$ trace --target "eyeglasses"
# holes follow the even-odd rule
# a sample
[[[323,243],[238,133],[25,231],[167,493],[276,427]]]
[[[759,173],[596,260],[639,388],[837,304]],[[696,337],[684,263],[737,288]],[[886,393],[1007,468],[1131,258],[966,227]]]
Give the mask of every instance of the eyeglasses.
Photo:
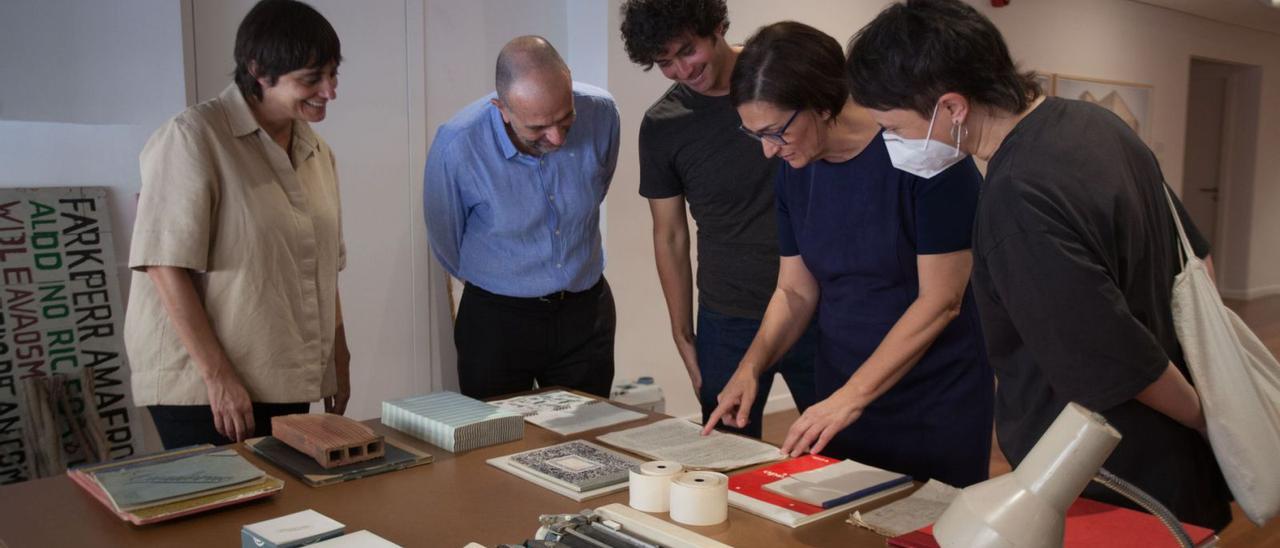
[[[800,110],[796,110],[779,131],[767,133],[759,132],[755,132],[740,124],[738,129],[748,136],[759,141],[767,141],[776,145],[787,145],[788,143],[783,136],[789,127],[799,114]]]

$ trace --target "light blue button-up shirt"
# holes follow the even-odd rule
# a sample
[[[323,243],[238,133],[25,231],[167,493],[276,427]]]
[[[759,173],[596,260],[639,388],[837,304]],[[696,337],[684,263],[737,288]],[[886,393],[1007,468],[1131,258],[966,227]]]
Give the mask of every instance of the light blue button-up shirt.
[[[604,270],[604,255],[600,230],[600,206],[610,185],[618,154],[620,123],[618,111],[610,93],[596,87],[575,82],[573,87],[576,118],[561,149],[538,157],[520,153],[508,135],[498,108],[489,103],[497,94],[491,94],[467,106],[438,129],[427,159],[424,177],[424,207],[428,237],[434,255],[450,274],[494,293],[516,297],[536,297],[560,291],[584,291],[598,282]]]

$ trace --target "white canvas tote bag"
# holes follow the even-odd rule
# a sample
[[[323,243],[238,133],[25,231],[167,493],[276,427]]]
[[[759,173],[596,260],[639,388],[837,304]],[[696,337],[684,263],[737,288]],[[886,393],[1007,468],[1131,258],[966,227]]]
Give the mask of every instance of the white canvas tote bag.
[[[1183,270],[1175,277],[1172,294],[1172,309],[1176,332],[1184,352],[1188,368],[1200,397],[1207,424],[1208,438],[1231,492],[1249,519],[1260,526],[1280,512],[1280,363],[1236,314],[1224,305],[1204,263],[1195,255],[1166,186],[1165,191],[1179,233]]]

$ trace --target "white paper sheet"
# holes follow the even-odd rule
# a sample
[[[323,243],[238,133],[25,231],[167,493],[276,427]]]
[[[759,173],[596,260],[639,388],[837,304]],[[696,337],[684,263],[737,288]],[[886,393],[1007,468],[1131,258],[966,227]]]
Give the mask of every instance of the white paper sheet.
[[[707,436],[701,436],[701,426],[684,420],[672,418],[643,426],[598,436],[599,441],[654,459],[679,462],[688,469],[731,470],[761,463],[779,460],[785,457],[777,447],[749,438],[715,431]]]
[[[929,480],[926,484],[910,496],[881,507],[865,514],[858,512],[852,513],[848,522],[866,528],[888,537],[893,537],[917,530],[936,521],[959,493],[959,489],[935,480]]]

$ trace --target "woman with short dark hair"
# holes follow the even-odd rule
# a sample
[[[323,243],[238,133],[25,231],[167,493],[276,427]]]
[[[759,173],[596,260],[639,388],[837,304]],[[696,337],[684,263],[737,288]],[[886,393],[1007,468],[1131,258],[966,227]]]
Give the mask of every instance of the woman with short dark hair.
[[[1068,402],[1077,402],[1103,415],[1125,436],[1105,464],[1106,468],[1152,494],[1185,521],[1220,529],[1230,521],[1229,493],[1209,445],[1203,438],[1204,418],[1196,392],[1190,383],[1174,328],[1170,302],[1174,275],[1180,271],[1179,240],[1163,177],[1154,154],[1119,117],[1092,103],[1044,97],[1030,74],[1019,73],[997,28],[975,9],[957,0],[912,0],[890,6],[853,38],[846,66],[854,99],[867,106],[884,129],[913,144],[901,165],[929,164],[939,151],[952,149],[990,161],[974,229],[974,289],[998,386],[996,420],[999,443],[1011,463],[1017,466]],[[1208,256],[1208,246],[1178,204],[1176,209],[1200,256]],[[1129,506],[1128,502],[1100,487],[1089,486],[1084,496]]]
[[[913,175],[893,168],[894,147],[866,111],[851,101],[843,71],[844,56],[837,40],[805,24],[785,22],[764,27],[747,41],[731,75],[731,99],[741,116],[743,130],[760,141],[766,156],[780,156],[785,162],[777,177],[776,191],[781,257],[778,285],[756,338],[724,392],[707,428],[720,418],[732,426],[743,420],[756,394],[756,376],[787,350],[816,313],[819,330],[816,389],[820,402],[810,407],[792,426],[782,449],[795,456],[808,450],[965,487],[988,476],[993,386],[967,284],[970,266],[969,237],[980,177],[972,161],[958,156],[928,173]]]
[[[337,288],[337,273],[345,264],[335,161],[327,144],[308,125],[325,119],[328,103],[335,99],[341,45],[331,25],[310,6],[291,0],[262,0],[247,13],[236,34],[234,82],[213,99],[189,108],[156,130],[141,154],[142,185],[128,263],[134,271],[125,324],[125,341],[132,367],[134,404],[148,407],[165,448],[202,443],[222,444],[270,433],[271,416],[308,412],[309,402],[324,399],[326,411],[343,414],[349,395],[349,361]]]

